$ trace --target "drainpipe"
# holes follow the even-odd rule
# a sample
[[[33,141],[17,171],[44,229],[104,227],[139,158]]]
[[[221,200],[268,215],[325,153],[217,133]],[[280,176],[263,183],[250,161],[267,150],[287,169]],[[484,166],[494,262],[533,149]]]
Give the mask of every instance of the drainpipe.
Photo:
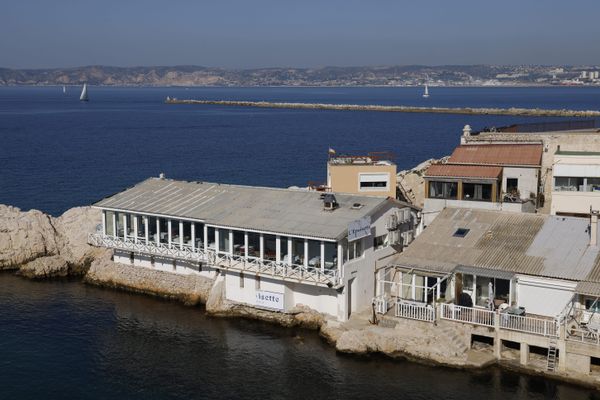
[[[598,222],[598,216],[600,212],[597,210],[592,210],[590,207],[590,241],[589,245],[592,246],[596,246],[597,244]]]

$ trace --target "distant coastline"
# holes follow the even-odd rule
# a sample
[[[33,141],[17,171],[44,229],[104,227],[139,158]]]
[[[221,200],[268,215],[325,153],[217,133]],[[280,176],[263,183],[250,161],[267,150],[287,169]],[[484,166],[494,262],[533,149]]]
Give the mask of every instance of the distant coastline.
[[[590,72],[599,72],[600,66],[534,66],[459,65],[425,66],[419,65],[395,66],[324,67],[314,68],[280,68],[230,69],[199,66],[146,66],[134,67],[88,66],[68,68],[20,69],[0,68],[0,86],[17,86],[78,85],[83,84],[107,86],[196,87],[412,87],[427,84],[432,87],[511,87],[568,86],[591,86],[600,87],[600,79],[590,78]]]

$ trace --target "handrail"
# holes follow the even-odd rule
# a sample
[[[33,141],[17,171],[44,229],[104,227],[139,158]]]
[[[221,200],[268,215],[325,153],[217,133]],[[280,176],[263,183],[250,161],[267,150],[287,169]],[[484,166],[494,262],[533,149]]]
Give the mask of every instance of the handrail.
[[[547,319],[509,314],[504,312],[504,313],[499,314],[500,320],[500,328],[505,329],[551,337],[558,337],[559,324],[557,319]]]
[[[153,242],[149,243],[131,238],[123,238],[99,234],[89,233],[88,238],[88,243],[95,246],[107,247],[127,251],[135,251],[152,255],[210,263],[216,267],[251,272],[326,285],[335,286],[339,281],[337,269],[323,269],[295,264],[288,264],[248,257],[242,255],[220,254],[211,249],[204,250],[185,245],[160,243]]]
[[[396,308],[395,313],[396,317],[399,317],[411,319],[428,322],[434,322],[436,318],[435,308],[424,303],[418,303],[399,300],[396,303]]]
[[[451,320],[492,327],[494,326],[494,312],[488,310],[462,306],[451,304],[441,303],[441,309],[440,316],[442,319]]]

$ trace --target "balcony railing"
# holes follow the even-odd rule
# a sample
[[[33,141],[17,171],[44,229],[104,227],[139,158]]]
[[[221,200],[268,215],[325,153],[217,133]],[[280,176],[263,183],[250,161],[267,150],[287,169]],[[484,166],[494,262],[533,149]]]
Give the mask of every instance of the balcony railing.
[[[99,234],[89,234],[88,241],[91,245],[172,258],[207,263],[216,267],[244,272],[249,272],[264,275],[330,286],[335,286],[339,280],[337,269],[323,269],[295,264],[289,265],[284,263],[250,257],[245,257],[240,255],[218,254],[212,249],[205,250],[186,245],[158,243],[154,242],[148,243],[143,240],[127,239]]]
[[[435,322],[436,318],[435,307],[422,303],[418,303],[401,300],[397,300],[395,313],[396,317],[406,318],[411,319],[428,322]]]
[[[558,329],[559,325],[556,319],[547,319],[534,317],[514,315],[506,313],[501,313],[499,316],[500,328],[539,335],[550,337],[558,337]]]
[[[488,310],[468,307],[460,306],[452,304],[447,304],[443,303],[441,306],[441,311],[440,315],[442,319],[452,320],[479,325],[494,327],[494,312]]]

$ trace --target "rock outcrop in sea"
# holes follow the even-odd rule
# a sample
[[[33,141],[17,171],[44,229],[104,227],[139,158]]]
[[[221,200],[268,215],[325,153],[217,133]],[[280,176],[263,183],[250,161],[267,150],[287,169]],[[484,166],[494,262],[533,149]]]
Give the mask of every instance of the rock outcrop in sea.
[[[69,210],[59,217],[55,218],[38,210],[22,211],[18,208],[4,205],[0,205],[0,270],[16,270],[24,276],[32,278],[64,277],[70,275],[82,275],[86,273],[93,260],[109,253],[107,249],[96,248],[87,244],[87,234],[94,231],[101,220],[100,211],[89,207],[78,207]]]

